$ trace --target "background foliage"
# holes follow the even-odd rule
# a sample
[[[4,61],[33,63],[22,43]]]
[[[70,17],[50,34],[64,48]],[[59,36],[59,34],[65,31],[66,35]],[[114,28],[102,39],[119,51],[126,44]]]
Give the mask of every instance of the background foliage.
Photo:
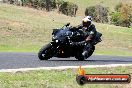
[[[91,15],[92,16],[94,21],[100,23],[107,23],[108,21],[108,12],[109,12],[107,8],[100,5],[94,5],[96,6],[91,6],[86,8],[85,13],[86,17],[87,15]]]

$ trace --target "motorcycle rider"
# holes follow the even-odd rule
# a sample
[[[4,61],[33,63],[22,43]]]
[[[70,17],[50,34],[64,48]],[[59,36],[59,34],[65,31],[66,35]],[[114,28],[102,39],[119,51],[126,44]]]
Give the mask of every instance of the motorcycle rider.
[[[85,40],[80,42],[74,42],[71,44],[76,45],[80,45],[84,44],[85,45],[83,51],[82,55],[83,55],[86,60],[87,58],[88,53],[92,47],[92,43],[95,37],[97,32],[94,24],[92,24],[92,17],[91,16],[87,16],[82,20],[82,24],[76,27],[76,29],[82,29],[84,32],[86,36]]]

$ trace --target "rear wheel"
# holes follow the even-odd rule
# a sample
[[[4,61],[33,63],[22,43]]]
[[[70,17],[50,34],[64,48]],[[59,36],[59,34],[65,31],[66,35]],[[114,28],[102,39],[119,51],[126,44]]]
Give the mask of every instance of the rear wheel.
[[[74,57],[80,61],[84,61],[85,59],[85,58],[82,54],[81,52],[78,52],[76,56]]]
[[[95,49],[95,45],[94,47],[93,45],[90,51],[87,56],[88,57],[83,56],[82,53],[83,52],[78,52],[75,57],[77,59],[80,61],[83,61],[88,58],[92,55]]]
[[[39,52],[38,55],[39,59],[42,60],[47,60],[53,57],[54,53],[53,54],[54,51],[53,46],[51,44],[47,44],[47,45],[42,47]]]

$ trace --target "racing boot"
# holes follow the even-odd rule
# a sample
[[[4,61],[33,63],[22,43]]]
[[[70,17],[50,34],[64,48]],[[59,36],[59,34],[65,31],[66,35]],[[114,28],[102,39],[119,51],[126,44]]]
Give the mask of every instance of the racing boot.
[[[91,44],[87,44],[84,49],[84,50],[82,54],[86,60],[88,57],[88,53],[90,52],[91,48]]]
[[[87,59],[88,55],[88,51],[85,50],[82,54],[84,57],[84,59]]]

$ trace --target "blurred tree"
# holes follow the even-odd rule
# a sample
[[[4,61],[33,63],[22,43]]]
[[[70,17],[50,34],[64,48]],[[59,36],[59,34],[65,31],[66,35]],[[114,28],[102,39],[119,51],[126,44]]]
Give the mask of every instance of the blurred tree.
[[[76,4],[69,2],[62,2],[62,3],[59,7],[59,12],[60,12],[68,16],[76,16],[76,13],[78,9],[78,6]]]
[[[50,11],[50,0],[46,0],[46,10],[49,11]]]
[[[121,22],[121,20],[119,20],[121,16],[119,15],[122,15],[118,12],[112,12],[111,15],[111,20],[112,24],[113,24],[117,26],[119,26]]]
[[[58,13],[59,11],[60,6],[65,2],[62,0],[56,0],[57,7],[58,9]]]
[[[22,5],[22,6],[26,6],[31,7],[37,9],[39,9],[43,10],[50,11],[54,9],[58,9],[58,11],[68,16],[76,16],[76,13],[78,9],[78,6],[76,4],[69,2],[61,0],[20,0]],[[8,0],[10,4],[18,3],[17,2],[18,0]]]
[[[119,3],[115,8],[115,13],[114,11],[111,15],[111,23],[117,25],[125,27],[130,27],[132,24],[132,3],[127,4],[129,3]]]
[[[86,8],[85,13],[86,17],[88,15],[92,16],[94,21],[96,22],[103,23],[107,23],[108,21],[108,12],[109,12],[107,8],[100,5],[95,5],[97,6],[91,6]]]

